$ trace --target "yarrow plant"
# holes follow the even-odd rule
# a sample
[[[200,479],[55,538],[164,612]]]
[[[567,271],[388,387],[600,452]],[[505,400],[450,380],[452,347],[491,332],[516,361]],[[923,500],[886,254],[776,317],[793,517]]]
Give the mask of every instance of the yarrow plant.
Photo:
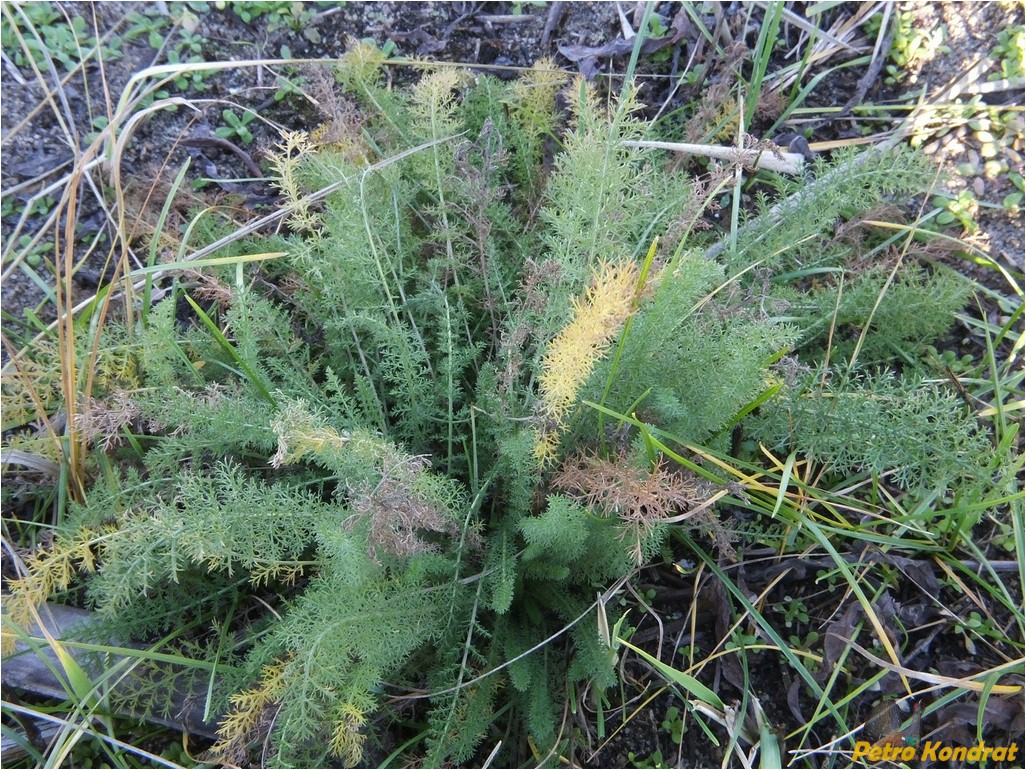
[[[921,188],[930,175],[926,163],[907,153],[868,154],[851,174],[814,166],[823,184],[814,199],[797,195],[804,182],[772,180],[794,202],[779,215],[767,200],[718,248],[694,235],[706,186],[659,154],[623,142],[657,134],[640,116],[629,86],[618,101],[541,61],[512,84],[450,68],[427,72],[408,92],[388,86],[381,52],[355,42],[321,96],[325,124],[306,135],[286,134],[271,162],[284,206],[282,231],[230,238],[230,222],[204,212],[189,225],[190,238],[222,243],[202,272],[167,280],[163,299],[133,318],[80,327],[106,368],[94,381],[78,438],[90,457],[81,500],[69,502],[49,541],[35,550],[5,603],[4,640],[9,647],[41,601],[79,585],[110,631],[154,641],[169,633],[180,659],[201,662],[210,713],[223,715],[210,761],[301,766],[379,762],[394,751],[429,767],[479,763],[503,735],[500,764],[543,764],[582,745],[566,714],[605,703],[618,678],[616,649],[603,602],[643,565],[667,557],[672,532],[703,540],[729,561],[743,544],[714,501],[744,489],[724,486],[702,463],[702,451],[726,453],[737,436],[810,456],[825,467],[897,478],[904,488],[940,495],[958,482],[989,483],[986,446],[971,418],[935,383],[913,375],[918,356],[945,331],[967,294],[949,274],[905,256],[911,272],[897,279],[862,262],[878,241],[855,246],[836,237],[845,219]],[[9,444],[23,451],[41,442],[27,426],[33,412],[61,410],[51,346],[26,351],[4,389],[25,428]],[[914,340],[893,333],[911,306],[933,303]],[[174,636],[181,617],[217,618],[218,633]],[[901,380],[877,375],[899,346],[907,373]],[[912,435],[926,425],[935,454],[915,450]],[[874,445],[845,445],[840,435],[877,436]],[[823,352],[844,343],[851,354],[842,361]]]

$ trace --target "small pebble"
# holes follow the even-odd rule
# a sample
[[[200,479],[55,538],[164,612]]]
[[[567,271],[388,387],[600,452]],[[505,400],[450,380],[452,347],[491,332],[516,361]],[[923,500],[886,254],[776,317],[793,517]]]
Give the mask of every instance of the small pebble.
[[[1002,159],[1000,160],[989,160],[984,165],[984,175],[988,178],[995,178],[1005,173],[1009,170],[1007,161]]]

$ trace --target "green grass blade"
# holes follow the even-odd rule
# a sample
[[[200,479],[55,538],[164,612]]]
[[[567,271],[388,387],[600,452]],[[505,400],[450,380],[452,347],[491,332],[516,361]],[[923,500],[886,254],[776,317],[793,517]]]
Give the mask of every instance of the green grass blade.
[[[273,406],[277,407],[277,403],[262,380],[242,358],[231,343],[223,334],[217,326],[203,310],[187,293],[183,293],[184,297],[219,344],[236,363],[248,379],[258,390],[263,397]]]
[[[651,665],[670,681],[679,685],[703,702],[717,709],[722,711],[724,707],[723,701],[711,690],[696,679],[660,661],[648,653],[617,636],[617,641],[636,653]]]
[[[191,163],[191,158],[187,158],[181,169],[175,177],[159,215],[150,241],[147,262],[147,268],[151,268],[157,264],[157,253],[160,240],[159,234],[164,232],[166,221],[172,205],[183,182],[187,171]],[[148,272],[143,290],[140,324],[145,328],[152,298],[152,276]]]

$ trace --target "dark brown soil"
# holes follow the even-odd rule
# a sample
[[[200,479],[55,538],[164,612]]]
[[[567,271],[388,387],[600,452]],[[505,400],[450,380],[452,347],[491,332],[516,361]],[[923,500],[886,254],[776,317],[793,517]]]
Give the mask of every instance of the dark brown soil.
[[[612,79],[626,67],[630,46],[621,46],[619,56],[600,55],[623,36],[623,24],[637,24],[641,14],[631,6],[621,21],[614,3],[399,3],[383,2],[319,6],[297,29],[275,17],[261,16],[247,23],[229,10],[211,9],[198,17],[196,55],[207,61],[276,58],[283,55],[320,60],[339,57],[350,38],[370,38],[399,56],[455,61],[500,72],[503,67],[526,67],[543,55],[602,79]],[[276,76],[302,78],[298,68],[241,67],[202,77],[203,91],[188,82],[186,94],[199,110],[163,111],[144,122],[125,152],[123,171],[141,197],[156,176],[170,177],[189,156],[193,161],[189,182],[208,177],[222,181],[205,187],[208,192],[242,193],[253,206],[272,192],[260,184],[231,181],[254,178],[254,171],[238,155],[219,147],[181,147],[183,141],[207,136],[223,123],[220,112],[228,105],[254,109],[265,119],[248,124],[254,140],[237,144],[256,164],[278,139],[277,128],[313,128],[319,116],[308,98],[296,92],[276,100]],[[939,136],[926,135],[921,143],[940,161],[945,172],[942,185],[954,194],[960,189],[971,188],[980,200],[974,243],[1006,267],[1023,269],[1023,213],[997,205],[1013,190],[1007,171],[1022,170],[1022,141],[1009,140],[1001,147],[1003,166],[986,165],[978,132],[966,126]],[[74,155],[51,109],[38,109],[45,92],[27,68],[8,62],[3,73],[3,188],[17,190],[9,201],[23,203],[66,170]],[[911,64],[905,78],[895,85],[873,84],[864,99],[883,102],[923,87],[928,95],[937,94],[988,54],[998,31],[1022,20],[1022,8],[1013,4],[910,3],[917,29],[945,29],[948,51]],[[63,85],[65,122],[72,116],[82,145],[93,117],[103,113],[104,81],[111,99],[116,99],[133,73],[164,59],[140,37],[125,43],[123,57],[99,67],[94,61]],[[643,96],[655,111],[697,96],[686,88],[671,92],[673,77],[707,57],[695,26],[681,17],[672,3],[659,3],[655,10],[677,40],[640,59],[638,73]],[[44,321],[52,320],[53,304],[44,300],[43,288],[15,269],[1,287],[6,320],[17,327],[24,308],[36,308]],[[103,30],[124,31],[127,12],[147,4],[69,3],[65,9]],[[845,102],[863,71],[852,68],[826,78],[809,97],[809,104],[836,105]],[[98,202],[85,194],[79,216],[79,253],[111,224]],[[742,3],[724,4],[721,15],[731,35],[753,47],[759,26]],[[85,297],[101,283],[108,255],[104,240],[75,275]],[[845,121],[820,125],[809,142],[848,135]],[[1022,93],[989,93],[986,102],[1014,104]],[[29,216],[18,234],[33,233],[44,217]],[[8,239],[18,219],[11,214],[3,218],[2,233]],[[971,79],[952,97],[964,101],[971,93]],[[756,135],[772,121],[764,118],[749,129]],[[36,269],[47,280],[46,258]]]

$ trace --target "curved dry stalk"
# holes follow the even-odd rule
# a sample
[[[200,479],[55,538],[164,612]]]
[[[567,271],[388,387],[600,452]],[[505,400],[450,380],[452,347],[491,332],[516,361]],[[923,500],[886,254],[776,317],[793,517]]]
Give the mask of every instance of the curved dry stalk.
[[[951,688],[962,688],[976,693],[989,692],[993,694],[1015,694],[1023,692],[1023,685],[1013,685],[991,684],[986,680],[1004,672],[1013,673],[1017,670],[1021,671],[1026,662],[1026,658],[1020,658],[1004,665],[983,671],[964,677],[949,677],[916,670],[886,661],[874,655],[852,640],[828,631],[828,634],[836,637],[872,663],[907,678],[929,683],[936,687],[930,689]]]

